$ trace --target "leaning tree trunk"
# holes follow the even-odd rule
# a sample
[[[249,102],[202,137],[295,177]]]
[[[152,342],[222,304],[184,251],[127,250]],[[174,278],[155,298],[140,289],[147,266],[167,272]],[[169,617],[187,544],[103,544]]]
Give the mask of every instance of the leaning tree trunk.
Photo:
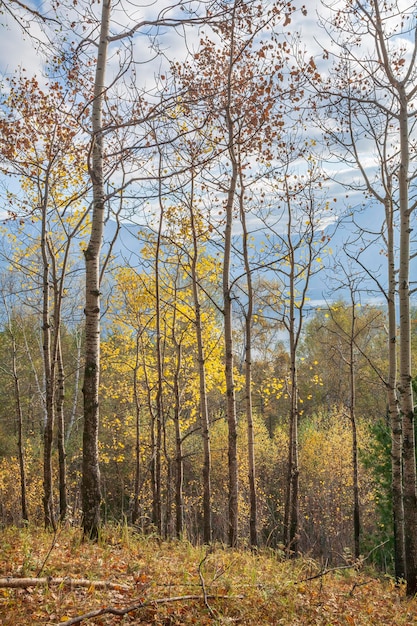
[[[84,535],[97,540],[100,523],[100,512],[101,494],[98,447],[99,407],[100,349],[100,255],[103,238],[105,210],[104,165],[104,142],[102,122],[102,114],[105,91],[105,73],[107,58],[111,0],[104,0],[102,7],[100,39],[98,47],[92,108],[92,157],[90,170],[93,189],[93,209],[90,240],[85,253],[86,272],[85,311],[86,320],[85,339],[85,360],[83,393],[84,397],[84,419],[82,473],[82,506]]]

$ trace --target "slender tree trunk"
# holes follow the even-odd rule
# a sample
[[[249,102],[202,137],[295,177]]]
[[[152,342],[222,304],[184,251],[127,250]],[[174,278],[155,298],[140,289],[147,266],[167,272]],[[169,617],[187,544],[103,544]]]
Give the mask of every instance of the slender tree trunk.
[[[299,417],[298,408],[298,388],[296,368],[291,364],[291,388],[289,389],[290,403],[289,453],[288,460],[288,476],[286,502],[284,518],[284,529],[285,545],[288,552],[291,556],[298,556],[299,510],[299,472],[298,449],[298,421]]]
[[[156,427],[155,404],[152,395],[153,388],[152,388],[148,373],[148,364],[145,356],[146,354],[146,347],[143,340],[143,335],[141,334],[137,341],[141,341],[142,347],[142,357],[143,377],[146,390],[147,400],[147,407],[150,418],[150,444],[151,456],[149,464],[151,481],[152,503],[152,509],[151,518],[154,532],[157,528],[158,512],[157,504],[158,502],[157,477],[157,472],[156,459],[157,455],[156,432]]]
[[[410,148],[409,139],[407,105],[407,97],[405,91],[399,87],[400,109],[400,140],[401,160],[399,168],[400,224],[399,305],[399,333],[400,337],[399,376],[400,410],[403,422],[403,452],[404,486],[403,496],[404,502],[404,523],[407,595],[413,595],[417,593],[417,512],[416,467],[413,391],[412,386],[411,341],[410,300],[409,273],[410,261],[410,215],[408,189],[409,155]]]
[[[49,276],[50,266],[48,255],[47,234],[48,179],[46,181],[44,195],[42,199],[42,224],[41,241],[42,269],[43,273],[42,280],[42,333],[43,367],[45,386],[45,406],[46,420],[44,428],[44,452],[43,483],[44,491],[43,495],[44,517],[45,527],[55,527],[55,519],[53,501],[52,456],[53,434],[55,419],[55,363],[52,355],[51,340],[50,298],[49,294],[50,284]]]
[[[75,373],[75,378],[71,412],[65,435],[65,442],[67,446],[69,440],[76,420],[77,414],[78,403],[80,382],[81,364],[82,342],[82,333],[77,331],[76,336],[77,357]]]
[[[84,535],[97,540],[100,526],[100,510],[101,496],[98,442],[99,414],[100,343],[100,255],[103,238],[105,209],[104,168],[104,142],[102,118],[105,89],[105,72],[106,68],[111,6],[111,0],[103,0],[94,87],[94,99],[92,105],[92,158],[90,172],[93,189],[93,209],[90,240],[85,252],[86,274],[85,312],[86,318],[84,384],[83,388],[84,400],[84,414],[82,480],[81,486]]]
[[[389,285],[388,290],[388,356],[389,360],[388,373],[387,395],[391,434],[392,493],[395,564],[395,573],[397,581],[405,578],[404,512],[403,493],[402,430],[402,422],[397,395],[397,344],[396,340],[397,334],[396,309],[396,279],[394,249],[394,229],[392,199],[390,192],[385,201],[385,207],[387,230],[388,276]]]
[[[372,23],[379,61],[384,69],[392,91],[398,99],[398,111],[400,158],[397,174],[399,191],[400,233],[399,245],[400,249],[398,285],[399,301],[399,372],[398,379],[399,407],[402,420],[403,487],[405,570],[407,587],[406,591],[409,596],[417,594],[417,500],[415,434],[412,382],[410,302],[409,276],[410,272],[410,234],[413,230],[410,226],[409,163],[412,146],[410,140],[408,117],[414,113],[409,107],[416,88],[412,81],[416,58],[416,45],[411,55],[411,64],[402,81],[398,79],[398,71],[391,57],[380,9],[380,0],[373,0],[372,5],[375,14]],[[398,431],[398,426],[395,410],[391,416],[394,428]],[[393,444],[394,448],[399,444],[397,439]],[[398,525],[395,532],[401,532]],[[408,84],[411,90],[407,95]],[[400,517],[395,521],[400,524]],[[401,517],[401,509],[397,511]],[[400,469],[395,467],[396,473]]]
[[[138,522],[140,515],[140,494],[141,472],[141,452],[140,448],[141,430],[141,411],[139,398],[138,381],[139,351],[139,338],[137,334],[136,341],[136,360],[133,375],[134,401],[135,403],[135,473],[134,490],[134,499],[132,515],[132,523],[134,524]]]
[[[160,443],[157,450],[157,438],[156,434],[157,424],[157,418],[156,418],[149,387],[148,388],[148,407],[150,414],[151,421],[150,428],[151,461],[150,465],[151,469],[152,499],[152,524],[155,530],[158,528],[158,520],[160,520],[160,501],[159,497],[160,491],[158,488],[158,481],[160,485],[160,478],[158,475],[158,471],[160,467],[160,461],[158,464],[157,460],[158,454],[160,457]]]
[[[231,170],[225,210],[226,218],[224,238],[223,283],[224,342],[225,350],[226,407],[228,429],[228,450],[229,492],[228,502],[229,518],[229,546],[236,547],[238,538],[238,473],[237,450],[237,425],[234,376],[233,335],[232,312],[232,299],[230,279],[230,274],[232,239],[233,209],[238,178],[238,165],[235,148],[234,125],[231,109],[232,93],[232,85],[234,50],[234,27],[235,6],[232,11],[232,18],[229,63],[227,85],[226,123],[228,135],[228,150],[231,166]]]
[[[238,531],[238,476],[237,453],[237,424],[235,394],[234,371],[232,312],[232,302],[230,282],[230,274],[233,201],[235,189],[237,171],[234,169],[231,181],[226,209],[225,248],[224,252],[223,281],[224,325],[226,396],[226,411],[228,427],[228,457],[229,479],[229,544],[232,548],[237,545]]]
[[[212,540],[211,484],[211,459],[210,426],[208,408],[206,382],[205,354],[204,349],[202,320],[197,267],[199,254],[198,247],[198,240],[193,208],[190,202],[190,219],[193,243],[193,254],[191,262],[191,269],[193,296],[195,316],[195,323],[197,346],[197,355],[199,378],[199,396],[200,418],[203,449],[203,539],[205,544],[210,544]],[[191,199],[193,195],[194,176],[192,177],[192,184]]]
[[[287,552],[293,556],[298,555],[299,509],[299,472],[298,449],[298,422],[299,418],[298,403],[298,386],[296,356],[298,339],[301,328],[301,308],[299,311],[300,319],[297,333],[296,327],[295,310],[296,289],[295,284],[296,261],[294,247],[292,243],[292,214],[290,204],[290,195],[287,196],[288,210],[287,237],[289,248],[289,321],[288,326],[290,350],[290,387],[288,394],[290,398],[290,412],[288,470],[287,490],[284,515],[284,542]]]
[[[156,411],[155,422],[156,429],[155,438],[155,445],[154,480],[155,488],[153,508],[154,524],[159,535],[162,536],[162,487],[161,466],[162,440],[164,424],[163,407],[163,370],[161,324],[160,276],[160,256],[164,215],[164,210],[162,198],[162,156],[160,152],[159,165],[159,205],[160,211],[157,238],[155,256],[155,312],[156,334],[156,343],[155,348],[156,352],[157,374]]]
[[[20,386],[17,370],[16,343],[14,336],[12,334],[12,371],[14,386],[15,408],[16,412],[18,435],[17,447],[18,447],[19,468],[20,476],[21,498],[21,502],[22,518],[25,522],[29,521],[27,502],[26,475],[25,456],[25,450],[23,438],[23,420],[21,403]]]
[[[258,544],[258,537],[257,528],[258,524],[255,461],[255,446],[254,429],[252,407],[252,334],[253,312],[253,296],[252,273],[249,260],[248,241],[248,236],[244,203],[245,188],[243,182],[242,170],[240,167],[240,191],[239,195],[240,217],[242,226],[243,250],[246,284],[247,284],[247,306],[245,316],[245,402],[247,426],[248,448],[248,466],[249,470],[248,474],[250,509],[250,545],[255,548]]]
[[[354,529],[354,554],[356,559],[359,559],[360,555],[360,542],[361,530],[360,511],[359,488],[358,450],[357,429],[355,412],[350,406],[350,415],[352,434],[352,455],[353,477],[354,507],[353,515]]]
[[[166,442],[167,437],[166,432],[166,426],[164,423],[163,433],[164,445],[164,449],[166,464],[165,511],[165,516],[163,516],[163,535],[161,534],[165,540],[167,540],[172,537],[172,505],[173,501],[172,494],[173,476],[172,478],[173,471],[172,469],[173,465],[172,458],[168,457]]]
[[[181,345],[175,342],[176,353],[177,355],[175,372],[174,377],[174,417],[175,431],[176,453],[175,457],[176,475],[175,503],[176,509],[176,537],[181,538],[184,531],[184,504],[183,493],[184,471],[181,428],[180,423],[180,399],[179,378],[181,363]],[[173,334],[176,334],[173,328]]]
[[[355,356],[354,351],[356,331],[356,314],[354,296],[351,299],[351,322],[349,348],[350,349],[349,364],[349,379],[350,393],[349,418],[351,423],[352,439],[352,457],[353,479],[353,497],[354,501],[353,512],[354,542],[354,555],[357,560],[360,556],[360,537],[361,531],[360,512],[359,489],[358,445],[357,438],[356,411],[356,398],[355,387],[356,383],[355,376]]]
[[[61,341],[58,335],[57,342],[57,363],[58,367],[56,409],[58,430],[57,437],[59,464],[59,491],[60,513],[60,520],[63,521],[67,513],[67,496],[66,473],[66,460],[65,437],[64,399],[65,397],[65,380]]]

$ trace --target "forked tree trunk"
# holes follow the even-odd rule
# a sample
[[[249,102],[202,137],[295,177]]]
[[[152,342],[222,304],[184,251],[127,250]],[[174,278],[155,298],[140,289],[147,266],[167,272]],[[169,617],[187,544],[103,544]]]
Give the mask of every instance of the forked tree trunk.
[[[52,355],[50,298],[49,294],[50,284],[49,276],[50,266],[48,255],[47,234],[47,214],[49,183],[46,179],[44,194],[42,201],[42,220],[41,243],[42,267],[42,337],[43,359],[43,369],[45,385],[45,409],[46,419],[44,427],[43,492],[44,520],[45,526],[55,528],[55,519],[53,501],[52,455],[53,435],[55,420],[55,363]]]
[[[228,73],[227,82],[227,101],[225,109],[227,132],[227,144],[231,167],[231,171],[225,209],[226,215],[224,242],[223,275],[222,279],[223,291],[224,335],[225,357],[226,403],[226,412],[228,427],[228,460],[229,488],[228,506],[229,546],[236,547],[238,538],[238,472],[237,449],[237,424],[234,375],[233,335],[232,314],[232,299],[230,279],[232,240],[233,210],[238,178],[238,165],[235,144],[235,129],[231,110],[232,94],[232,81],[235,49],[234,48],[234,22],[236,3],[232,11],[232,17]]]
[[[101,495],[98,444],[99,412],[100,346],[100,254],[103,240],[105,208],[104,169],[104,142],[102,122],[103,105],[105,92],[105,78],[110,20],[111,0],[103,0],[100,30],[100,37],[98,47],[92,108],[92,157],[90,170],[93,189],[93,208],[90,239],[85,254],[86,271],[85,314],[86,318],[85,339],[85,360],[83,393],[84,397],[84,414],[82,480],[81,486],[84,535],[97,540],[100,526],[100,511]]]

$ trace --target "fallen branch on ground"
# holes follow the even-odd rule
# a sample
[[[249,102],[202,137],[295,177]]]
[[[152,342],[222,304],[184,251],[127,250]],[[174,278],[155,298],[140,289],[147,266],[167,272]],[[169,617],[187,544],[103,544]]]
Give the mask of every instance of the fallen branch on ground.
[[[59,626],[71,626],[78,624],[87,619],[98,617],[105,614],[111,614],[119,617],[138,610],[155,605],[167,604],[168,603],[194,600],[221,599],[243,599],[243,596],[214,595],[210,595],[206,597],[199,595],[187,595],[183,596],[176,596],[167,598],[153,599],[140,602],[121,609],[109,606],[77,616],[66,621],[59,623]]]
[[[123,590],[127,591],[132,588],[126,585],[107,581],[82,579],[74,579],[67,577],[62,577],[54,578],[50,577],[32,578],[6,578],[0,578],[0,588],[26,588],[41,585],[62,585],[66,587],[93,587],[97,589]]]
[[[330,573],[350,569],[360,570],[365,562],[371,555],[374,552],[379,548],[387,544],[389,540],[386,540],[373,548],[365,557],[361,557],[348,564],[329,568],[326,567],[316,574],[302,579],[295,582],[297,584],[314,580],[325,576]]]

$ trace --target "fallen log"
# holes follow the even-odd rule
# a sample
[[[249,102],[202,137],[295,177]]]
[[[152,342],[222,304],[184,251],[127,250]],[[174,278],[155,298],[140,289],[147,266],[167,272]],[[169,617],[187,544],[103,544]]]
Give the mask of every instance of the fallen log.
[[[30,578],[19,578],[7,577],[5,578],[0,578],[0,588],[25,588],[43,585],[52,586],[63,586],[72,588],[75,587],[85,587],[90,588],[128,591],[132,588],[123,584],[100,580],[79,579],[75,579],[68,577],[52,577]]]

